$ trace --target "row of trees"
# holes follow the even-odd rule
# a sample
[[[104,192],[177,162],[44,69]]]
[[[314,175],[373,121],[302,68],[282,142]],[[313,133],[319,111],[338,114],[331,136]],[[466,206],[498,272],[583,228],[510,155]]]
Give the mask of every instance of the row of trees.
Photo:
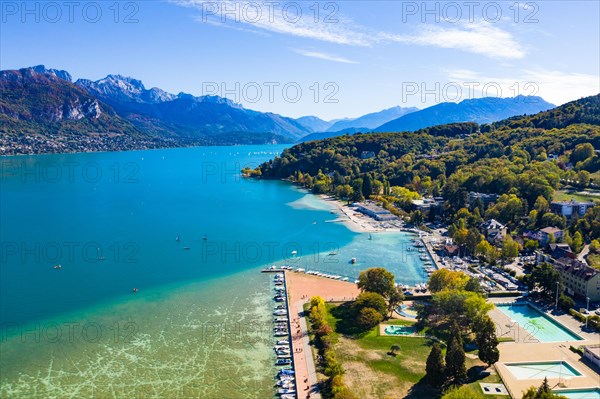
[[[327,320],[327,310],[324,298],[318,297],[311,298],[310,307],[309,320],[311,324],[311,331],[313,332],[315,345],[318,349],[322,363],[323,372],[328,378],[324,385],[323,393],[332,399],[355,399],[355,395],[348,388],[344,383],[343,378],[344,369],[338,361],[333,350],[331,348],[334,339],[333,330]]]

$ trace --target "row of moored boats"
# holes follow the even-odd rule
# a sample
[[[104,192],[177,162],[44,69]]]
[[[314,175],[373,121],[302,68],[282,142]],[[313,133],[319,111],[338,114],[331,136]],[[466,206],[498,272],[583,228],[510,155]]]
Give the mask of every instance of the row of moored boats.
[[[287,301],[287,296],[285,282],[285,278],[283,273],[277,273],[274,277],[274,294],[273,299],[275,303],[273,313],[274,319],[273,336],[277,339],[273,348],[276,356],[275,365],[281,367],[278,371],[275,384],[277,395],[282,399],[296,399],[296,389],[295,372],[293,368],[291,337],[289,329],[289,319]]]

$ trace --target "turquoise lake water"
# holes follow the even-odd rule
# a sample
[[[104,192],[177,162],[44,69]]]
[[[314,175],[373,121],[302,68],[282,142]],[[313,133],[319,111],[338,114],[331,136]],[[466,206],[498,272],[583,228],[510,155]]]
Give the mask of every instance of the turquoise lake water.
[[[356,278],[361,269],[383,265],[395,274],[399,282],[412,284],[426,280],[418,255],[403,250],[412,238],[404,233],[360,234],[352,232],[340,223],[332,223],[331,205],[285,182],[248,180],[240,177],[239,170],[273,158],[284,146],[245,146],[237,147],[209,147],[131,152],[51,155],[0,158],[0,205],[2,252],[0,268],[0,397],[144,397],[263,398],[273,396],[270,279],[257,271],[266,264],[287,264]],[[359,259],[357,265],[348,263],[353,256]]]

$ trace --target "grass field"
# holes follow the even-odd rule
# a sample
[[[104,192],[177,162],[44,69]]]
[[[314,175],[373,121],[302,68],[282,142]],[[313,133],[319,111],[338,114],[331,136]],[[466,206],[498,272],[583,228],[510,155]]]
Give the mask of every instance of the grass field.
[[[573,199],[577,201],[600,201],[600,193],[597,195],[591,195],[584,193],[574,191],[560,190],[555,192],[553,196],[553,200],[558,201],[567,201]]]
[[[345,370],[344,380],[351,390],[361,399],[422,398],[430,399],[439,397],[440,393],[430,387],[425,381],[425,363],[434,341],[426,337],[388,336],[379,336],[379,326],[367,333],[358,337],[346,336],[340,333],[336,333],[333,348],[338,358]],[[479,386],[479,382],[499,382],[499,377],[493,372],[486,377],[471,382],[467,385],[476,398],[484,398],[483,394]],[[476,357],[476,351],[467,354],[467,368],[472,376],[485,368]],[[328,305],[328,322],[335,331],[340,320],[333,316],[331,311],[336,305]],[[399,325],[410,325],[414,322],[400,320],[391,320],[384,323]],[[398,345],[401,349],[394,355],[390,354],[390,349],[393,345]],[[485,398],[496,399],[507,398],[506,396],[497,396],[485,395]]]

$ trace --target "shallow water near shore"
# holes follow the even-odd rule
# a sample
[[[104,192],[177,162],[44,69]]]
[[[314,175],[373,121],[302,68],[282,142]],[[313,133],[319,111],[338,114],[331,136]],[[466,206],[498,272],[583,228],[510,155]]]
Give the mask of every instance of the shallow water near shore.
[[[0,397],[155,397],[263,398],[274,396],[270,277],[257,272],[264,265],[285,263],[348,277],[351,281],[366,267],[383,266],[393,271],[399,282],[410,283],[425,281],[418,257],[403,250],[412,237],[403,233],[360,234],[332,221],[331,205],[284,182],[247,180],[239,176],[239,170],[273,158],[284,146],[247,146],[239,147],[208,147],[115,153],[75,154],[0,158],[2,186],[0,197],[2,260],[0,267]],[[348,262],[354,256],[358,264]]]

